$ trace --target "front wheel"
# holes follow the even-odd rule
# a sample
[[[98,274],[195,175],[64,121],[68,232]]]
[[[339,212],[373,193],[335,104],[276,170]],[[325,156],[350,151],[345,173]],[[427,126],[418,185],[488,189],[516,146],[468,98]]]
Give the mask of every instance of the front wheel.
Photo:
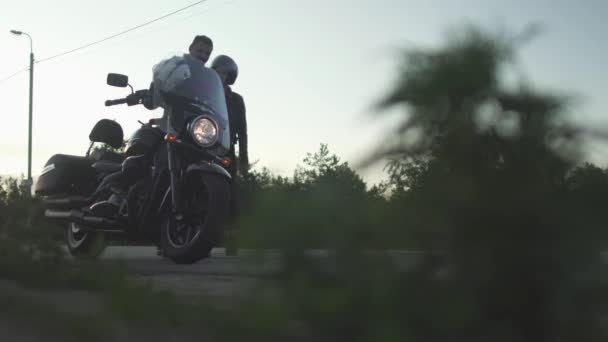
[[[66,244],[69,252],[73,257],[80,259],[93,259],[98,257],[104,250],[106,246],[104,233],[100,232],[92,232],[83,230],[81,226],[77,225],[76,223],[70,222],[67,227],[65,233]]]
[[[163,215],[163,222],[161,228],[160,243],[164,256],[179,264],[192,264],[208,256],[211,250],[216,244],[220,238],[229,215],[230,201],[230,187],[229,180],[222,176],[214,174],[203,174],[195,179],[191,178],[181,192],[183,212],[175,214],[169,209]]]

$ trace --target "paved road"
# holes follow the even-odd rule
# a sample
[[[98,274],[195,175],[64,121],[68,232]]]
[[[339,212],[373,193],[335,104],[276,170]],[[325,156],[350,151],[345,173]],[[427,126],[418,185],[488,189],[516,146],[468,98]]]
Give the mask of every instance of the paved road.
[[[181,296],[189,296],[204,295],[221,299],[226,299],[243,293],[259,282],[263,276],[271,273],[278,268],[278,259],[276,255],[269,254],[265,257],[266,261],[259,263],[252,262],[253,253],[245,251],[238,256],[226,256],[224,248],[212,250],[211,257],[191,265],[176,265],[169,260],[157,256],[155,247],[108,247],[101,256],[101,260],[123,260],[134,281],[145,283],[151,283],[156,289],[169,290]]]
[[[280,261],[278,252],[266,251],[262,254],[251,250],[240,250],[238,256],[226,256],[223,247],[212,250],[211,257],[192,265],[177,265],[156,255],[156,247],[122,247],[114,246],[107,248],[101,256],[101,260],[123,260],[134,280],[142,282],[149,282],[158,289],[170,290],[180,295],[193,295],[204,294],[216,297],[230,297],[247,290],[264,279],[266,275],[270,275],[279,269]],[[419,254],[415,252],[401,251],[389,251],[389,256],[402,268],[408,268]],[[307,253],[315,258],[325,259],[329,252],[322,250],[312,250]]]
[[[278,254],[271,252],[265,253],[263,263],[254,263],[253,260],[255,253],[247,250],[240,252],[238,256],[226,256],[224,248],[217,248],[212,250],[211,257],[204,259],[197,263],[190,265],[176,265],[169,260],[160,257],[156,255],[156,248],[152,247],[141,247],[108,247],[101,256],[101,260],[123,260],[128,269],[135,274],[148,275],[171,274],[194,275],[228,275],[259,276],[270,273],[276,270],[278,266]]]
[[[194,265],[176,265],[169,260],[156,256],[156,249],[152,247],[120,247],[115,246],[107,248],[101,256],[101,260],[123,260],[129,270],[135,274],[151,275],[168,274],[213,275],[236,275],[257,277],[270,274],[278,270],[280,262],[280,256],[278,252],[270,250],[259,252],[252,250],[240,250],[237,256],[226,256],[224,248],[216,248],[212,250],[211,257],[204,259]],[[405,251],[387,251],[386,253],[395,263],[400,268],[408,268],[421,254],[417,252]],[[311,250],[306,253],[312,257],[322,260],[327,258],[329,252],[325,250]]]

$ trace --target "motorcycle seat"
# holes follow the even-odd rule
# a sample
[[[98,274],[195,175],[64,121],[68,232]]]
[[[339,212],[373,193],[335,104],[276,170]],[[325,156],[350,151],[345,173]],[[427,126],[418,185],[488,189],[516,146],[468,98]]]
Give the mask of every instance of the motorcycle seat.
[[[118,162],[103,160],[102,161],[98,161],[92,164],[92,166],[97,172],[98,173],[107,174],[116,172],[121,170],[122,168],[122,163]]]

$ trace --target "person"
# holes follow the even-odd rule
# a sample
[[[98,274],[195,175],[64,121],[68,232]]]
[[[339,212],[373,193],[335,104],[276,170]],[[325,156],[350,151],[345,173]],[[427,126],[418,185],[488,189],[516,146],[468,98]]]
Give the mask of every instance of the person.
[[[236,248],[234,238],[232,233],[235,220],[238,213],[238,197],[237,164],[241,175],[245,175],[248,171],[249,167],[248,152],[248,142],[246,112],[244,101],[242,96],[232,90],[230,86],[234,84],[238,75],[238,67],[235,61],[231,57],[224,55],[218,55],[212,62],[211,66],[218,74],[224,86],[228,113],[231,138],[230,157],[233,161],[228,168],[228,170],[232,178],[231,187],[231,197],[230,224],[225,236],[225,245],[226,255],[236,255]],[[235,146],[238,142],[239,147],[238,164],[237,162]]]
[[[238,163],[239,170],[242,174],[246,174],[249,168],[248,151],[248,140],[247,129],[246,110],[243,98],[240,94],[232,90],[231,87],[235,82],[238,76],[238,67],[234,60],[230,57],[225,55],[218,55],[212,62],[211,66],[218,74],[224,85],[231,137],[231,143],[230,156],[233,161],[237,160],[235,147],[237,143],[239,148]],[[228,170],[234,180],[237,171],[236,166],[237,163],[232,163]]]
[[[200,60],[205,64],[208,60],[210,56],[213,51],[213,41],[208,37],[204,35],[196,35],[193,40],[189,47],[189,54]]]
[[[213,51],[213,43],[212,39],[205,35],[196,35],[193,39],[188,49],[188,54],[185,54],[184,57],[189,55],[200,61],[205,65]],[[148,92],[152,95],[145,99],[144,99],[142,103],[147,109],[152,110],[156,109],[157,106],[154,104],[154,100],[152,94],[154,94],[154,83],[152,82],[149,87]]]

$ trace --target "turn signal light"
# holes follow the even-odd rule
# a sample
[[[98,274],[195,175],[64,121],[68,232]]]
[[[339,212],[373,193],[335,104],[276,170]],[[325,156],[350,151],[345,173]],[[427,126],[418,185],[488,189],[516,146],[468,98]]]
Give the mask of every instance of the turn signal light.
[[[231,160],[229,157],[224,157],[221,162],[222,166],[224,166],[226,168],[230,166],[232,161]]]
[[[167,133],[165,137],[165,140],[170,143],[173,143],[177,141],[177,135],[172,133]]]

